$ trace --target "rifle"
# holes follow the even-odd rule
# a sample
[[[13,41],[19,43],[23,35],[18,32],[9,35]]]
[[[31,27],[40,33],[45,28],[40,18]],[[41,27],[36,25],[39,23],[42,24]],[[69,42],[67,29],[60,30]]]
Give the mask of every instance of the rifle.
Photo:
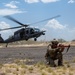
[[[66,53],[69,51],[70,45],[64,46],[66,45],[59,44],[57,47],[62,49],[62,53],[63,52],[65,47],[67,47]]]

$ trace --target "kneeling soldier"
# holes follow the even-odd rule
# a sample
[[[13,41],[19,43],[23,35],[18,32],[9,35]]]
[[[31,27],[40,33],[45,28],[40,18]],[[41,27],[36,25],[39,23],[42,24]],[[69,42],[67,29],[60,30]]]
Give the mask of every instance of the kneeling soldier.
[[[55,38],[52,42],[51,40],[51,44],[48,45],[47,53],[46,53],[45,57],[48,63],[49,65],[50,63],[50,65],[55,67],[56,65],[54,61],[55,60],[59,59],[58,60],[58,66],[62,66],[63,64],[63,57],[62,53],[64,49],[64,47],[61,43],[60,45],[59,43]],[[61,46],[62,46],[62,47],[61,48]]]

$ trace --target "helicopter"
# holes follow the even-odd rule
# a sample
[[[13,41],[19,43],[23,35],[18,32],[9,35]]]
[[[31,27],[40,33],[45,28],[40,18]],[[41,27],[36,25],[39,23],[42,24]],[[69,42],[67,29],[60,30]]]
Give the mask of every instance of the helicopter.
[[[41,30],[38,28],[29,27],[29,25],[40,23],[45,21],[50,20],[61,16],[59,15],[55,16],[51,18],[45,19],[31,24],[24,24],[18,21],[12,17],[8,15],[7,16],[3,16],[6,18],[20,25],[20,26],[13,27],[9,28],[1,29],[0,30],[1,31],[12,29],[22,28],[14,32],[14,35],[13,35],[7,39],[5,40],[1,37],[1,33],[0,36],[0,43],[9,43],[22,40],[26,40],[26,41],[32,38],[34,38],[34,41],[37,41],[37,38],[41,36],[41,35],[45,35],[46,30],[45,32],[45,30]]]

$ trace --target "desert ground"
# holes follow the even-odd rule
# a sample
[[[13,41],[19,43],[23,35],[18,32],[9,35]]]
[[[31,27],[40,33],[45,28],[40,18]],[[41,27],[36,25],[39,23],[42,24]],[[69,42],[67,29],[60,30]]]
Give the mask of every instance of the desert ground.
[[[48,65],[46,65],[46,63],[45,56],[44,58],[47,48],[47,46],[31,46],[29,47],[9,47],[5,48],[4,46],[4,48],[0,48],[0,75],[74,75],[75,69],[75,47],[73,46],[71,46],[69,50],[65,55],[66,49],[66,47],[63,53],[63,58],[64,66],[62,67],[52,68]],[[11,70],[15,70],[12,68],[17,68],[18,70],[18,71],[16,70],[15,74],[14,71]],[[19,72],[21,68],[23,69],[23,73],[19,73]],[[55,71],[52,70],[56,69],[55,70]],[[23,68],[22,66],[23,64]],[[72,69],[72,73],[71,71]],[[57,62],[56,63],[57,65]]]

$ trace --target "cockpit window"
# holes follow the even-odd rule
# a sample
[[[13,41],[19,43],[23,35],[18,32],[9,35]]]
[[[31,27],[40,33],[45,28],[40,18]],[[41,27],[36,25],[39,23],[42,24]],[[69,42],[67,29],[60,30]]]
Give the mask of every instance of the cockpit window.
[[[40,32],[40,30],[36,28],[35,29],[34,28],[35,32]]]
[[[34,30],[32,29],[30,29],[30,33],[33,34],[34,32]]]

